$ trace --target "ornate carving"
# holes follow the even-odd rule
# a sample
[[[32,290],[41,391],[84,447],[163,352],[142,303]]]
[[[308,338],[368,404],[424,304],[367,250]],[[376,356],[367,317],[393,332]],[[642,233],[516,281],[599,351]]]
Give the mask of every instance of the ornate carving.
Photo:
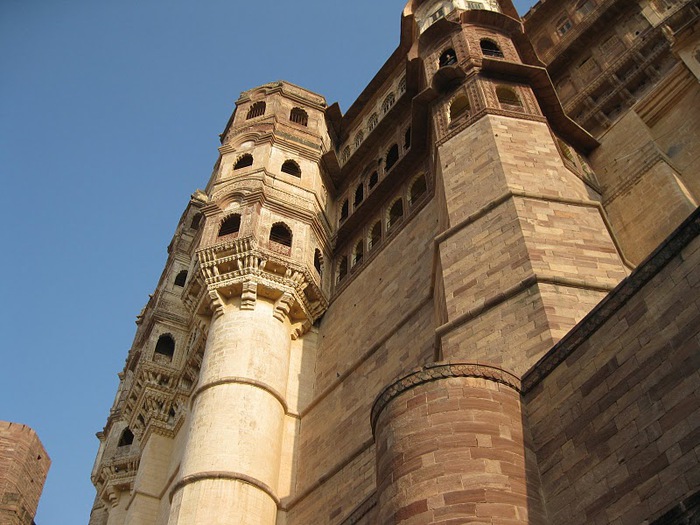
[[[248,281],[243,283],[242,287],[241,298],[241,306],[240,306],[242,310],[253,310],[255,307],[257,296],[257,283],[253,281]]]

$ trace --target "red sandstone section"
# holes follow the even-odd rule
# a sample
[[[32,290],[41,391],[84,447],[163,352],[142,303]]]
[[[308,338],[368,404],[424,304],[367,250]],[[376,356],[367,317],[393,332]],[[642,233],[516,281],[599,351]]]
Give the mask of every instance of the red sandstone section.
[[[681,514],[691,511],[684,502],[700,491],[700,375],[698,371],[700,331],[700,216],[697,212],[658,252],[631,275],[627,282],[603,302],[590,316],[523,379],[524,401],[539,465],[543,496],[547,504],[549,522],[553,525],[598,524],[682,523]],[[672,520],[664,518],[669,512],[678,514]]]
[[[50,464],[50,460],[39,439],[33,430],[25,425],[0,421],[0,525],[28,525],[32,523],[34,518]]]
[[[528,497],[536,487],[528,486],[519,388],[519,383],[515,377],[499,369],[478,365],[456,365],[450,364],[427,367],[393,384],[380,397],[375,405],[374,421],[377,456],[378,523],[411,525],[426,524],[489,523],[516,524],[539,523],[534,515],[529,517],[529,506],[540,508],[539,504]]]

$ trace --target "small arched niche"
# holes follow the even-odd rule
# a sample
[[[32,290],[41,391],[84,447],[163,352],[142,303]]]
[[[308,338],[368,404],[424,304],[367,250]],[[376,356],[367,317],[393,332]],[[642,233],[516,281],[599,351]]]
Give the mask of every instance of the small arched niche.
[[[186,282],[188,273],[187,270],[181,270],[176,276],[174,281],[174,285],[180,287],[184,287],[184,286]]]
[[[130,428],[126,427],[122,432],[119,439],[117,446],[119,448],[123,447],[127,447],[133,444],[134,440],[134,435]]]
[[[463,116],[468,114],[470,110],[470,103],[468,97],[465,95],[460,95],[454,99],[450,106],[450,122],[453,122]]]
[[[236,170],[252,166],[254,160],[252,154],[244,154],[238,158],[235,164],[233,169]]]
[[[174,356],[175,348],[175,342],[171,335],[167,334],[162,334],[159,338],[156,344],[154,355],[154,359],[161,360],[165,360],[171,362]]]
[[[286,224],[282,222],[274,223],[270,231],[269,240],[278,244],[288,247],[292,247],[292,231]]]
[[[266,110],[266,103],[263,101],[258,101],[251,105],[247,114],[246,119],[250,119],[258,117],[264,115]]]
[[[298,107],[296,107],[291,110],[289,119],[293,122],[299,124],[303,126],[308,126],[308,115],[306,111]]]
[[[238,214],[232,214],[227,217],[221,224],[218,234],[218,237],[220,237],[240,232],[241,216]]]
[[[290,159],[285,161],[282,165],[281,170],[283,172],[297,177],[301,177],[301,169],[299,165],[296,161]]]
[[[403,207],[403,203],[401,199],[399,199],[394,202],[389,210],[387,220],[387,230],[391,229],[395,224],[399,222],[403,216],[404,211]]]
[[[481,51],[484,56],[498,58],[504,58],[504,54],[498,44],[494,41],[490,39],[482,39],[480,42]]]
[[[457,54],[453,48],[448,48],[442,52],[439,58],[439,66],[440,68],[457,64]]]

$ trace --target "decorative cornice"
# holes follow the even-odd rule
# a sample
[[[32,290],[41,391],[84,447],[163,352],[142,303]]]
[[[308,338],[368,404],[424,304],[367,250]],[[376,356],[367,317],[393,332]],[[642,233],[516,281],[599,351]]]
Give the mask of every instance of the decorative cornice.
[[[522,391],[520,379],[516,375],[501,368],[487,364],[442,362],[430,364],[414,370],[408,374],[403,376],[385,388],[376,399],[373,405],[371,413],[371,424],[373,433],[376,437],[376,424],[381,413],[390,402],[405,392],[426,383],[452,378],[479,378],[505,385],[518,392]]]

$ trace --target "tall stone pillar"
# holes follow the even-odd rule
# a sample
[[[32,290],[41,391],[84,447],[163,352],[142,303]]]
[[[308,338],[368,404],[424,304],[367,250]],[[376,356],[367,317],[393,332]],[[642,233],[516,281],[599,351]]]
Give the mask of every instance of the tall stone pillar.
[[[227,303],[222,301],[212,321],[198,386],[193,397],[191,425],[181,469],[181,478],[174,488],[170,524],[222,523],[275,524],[277,509],[277,486],[280,462],[283,422],[286,409],[285,396],[288,373],[291,327],[288,318],[269,300],[257,300],[253,306],[242,304],[239,297]]]

